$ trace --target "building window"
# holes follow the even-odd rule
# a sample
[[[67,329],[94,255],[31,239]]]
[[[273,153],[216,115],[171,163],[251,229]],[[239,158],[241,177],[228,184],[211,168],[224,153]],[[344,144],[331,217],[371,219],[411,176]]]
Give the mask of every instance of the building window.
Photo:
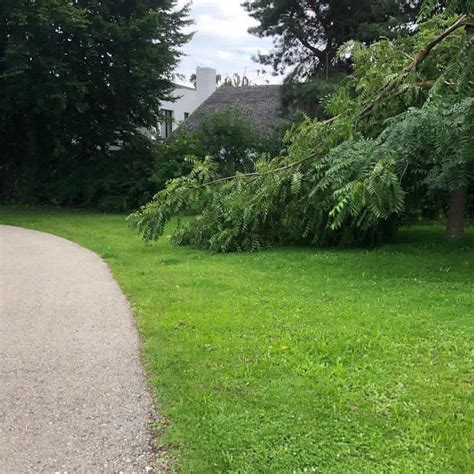
[[[173,112],[172,110],[162,109],[162,111],[164,118],[164,122],[162,128],[162,138],[166,139],[167,138],[171,135],[172,131],[173,119]]]
[[[184,112],[184,120],[185,120],[189,117],[189,113],[188,112]]]

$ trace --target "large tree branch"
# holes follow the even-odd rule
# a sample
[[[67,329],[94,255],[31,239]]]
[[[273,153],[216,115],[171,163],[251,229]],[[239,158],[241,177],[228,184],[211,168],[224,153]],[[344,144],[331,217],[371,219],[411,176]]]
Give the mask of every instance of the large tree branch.
[[[395,91],[393,91],[391,97],[394,98],[399,96],[403,94],[408,91],[411,87],[415,87],[421,89],[431,89],[434,85],[436,81],[434,80],[427,80],[423,81],[419,81],[412,84],[403,84]],[[369,108],[365,108],[363,112],[360,113],[358,118],[361,119],[369,117],[373,111],[373,106]],[[454,83],[446,80],[442,83],[448,86],[452,86]]]
[[[236,175],[226,177],[217,179],[206,183],[201,184],[199,187],[203,187],[213,185],[232,180],[239,177],[258,177],[268,175],[280,171],[286,170],[291,168],[295,166],[301,165],[312,160],[319,155],[319,150],[309,155],[302,159],[284,166],[280,167],[264,172],[254,172]]]
[[[359,114],[356,118],[366,118],[371,114],[376,103],[388,94],[393,92],[396,88],[395,95],[399,95],[405,92],[409,88],[409,84],[400,86],[400,82],[404,79],[422,63],[430,53],[434,47],[446,39],[454,31],[464,26],[473,27],[474,23],[471,17],[463,14],[454,24],[424,46],[417,54],[410,64],[403,69],[399,78],[392,80],[385,85],[381,90]],[[267,171],[262,173],[256,172],[236,175],[218,179],[202,184],[201,187],[217,184],[238,178],[253,177],[255,178],[296,167],[311,161],[318,157],[320,150],[314,152],[302,159],[284,166]],[[431,88],[435,82],[434,80],[416,82],[414,85],[423,88]],[[325,125],[329,125],[341,118],[340,114],[320,123]],[[452,85],[452,82],[444,81],[448,85]]]
[[[322,64],[325,59],[325,51],[320,50],[320,49],[313,45],[306,39],[304,35],[295,22],[294,18],[289,18],[289,28],[291,32],[294,36],[300,43],[304,47],[312,52],[318,59]]]
[[[413,60],[403,70],[400,76],[388,82],[372,100],[361,110],[359,117],[364,118],[370,115],[375,105],[384,97],[391,92],[412,72],[423,62],[433,49],[437,45],[449,36],[453,32],[461,27],[474,24],[466,15],[462,15],[454,24],[425,45],[425,47],[419,51]]]
[[[289,81],[293,80],[293,78],[298,76],[300,70],[307,61],[312,58],[312,54],[311,53],[307,55],[306,55],[293,69],[289,74],[287,78]]]

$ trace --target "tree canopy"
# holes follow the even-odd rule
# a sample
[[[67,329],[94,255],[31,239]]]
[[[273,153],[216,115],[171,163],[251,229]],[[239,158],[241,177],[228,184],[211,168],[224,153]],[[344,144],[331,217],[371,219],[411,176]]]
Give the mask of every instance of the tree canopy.
[[[288,68],[292,69],[291,75],[298,79],[312,77],[319,71],[327,75],[335,71],[350,71],[348,57],[337,55],[338,48],[349,39],[369,43],[382,37],[392,38],[398,35],[415,18],[419,2],[411,0],[385,0],[378,2],[366,0],[329,0],[324,2],[313,0],[251,0],[242,3],[250,15],[258,21],[258,25],[249,29],[250,32],[261,37],[273,37],[274,47],[270,53],[258,55],[258,60],[263,64],[272,66],[275,72],[286,73]]]
[[[86,195],[101,184],[92,181],[99,168],[121,166],[120,151],[126,146],[140,141],[140,147],[147,146],[147,139],[136,131],[140,128],[155,126],[160,116],[160,102],[169,98],[174,68],[180,55],[180,47],[189,37],[182,32],[188,22],[186,9],[177,10],[174,0],[99,1],[91,0],[3,0],[0,4],[0,136],[4,193],[12,198],[37,199],[56,193],[59,202],[70,203],[86,202]],[[69,197],[65,198],[58,189],[74,174],[75,180],[69,182]]]
[[[321,101],[327,95],[333,92],[338,82],[352,70],[352,56],[338,54],[338,50],[346,41],[353,40],[367,45],[382,38],[394,38],[403,34],[410,33],[419,8],[420,0],[387,0],[379,1],[331,0],[322,2],[313,0],[285,0],[281,1],[263,0],[251,0],[243,4],[251,16],[259,22],[257,26],[250,28],[250,32],[259,36],[273,38],[274,48],[268,53],[258,55],[255,59],[261,63],[272,67],[275,73],[287,74],[281,92],[282,110],[296,121],[302,114],[322,118],[326,117]]]
[[[147,239],[158,239],[171,216],[188,214],[191,209],[198,214],[180,222],[173,236],[175,243],[192,245],[220,252],[257,249],[283,243],[311,243],[319,245],[371,245],[392,236],[402,218],[420,211],[423,202],[438,199],[443,200],[442,211],[449,207],[448,236],[455,237],[462,235],[466,197],[474,178],[473,136],[473,74],[474,70],[473,37],[474,19],[467,14],[452,16],[446,12],[435,13],[417,26],[414,34],[391,39],[384,38],[369,45],[352,41],[339,48],[340,57],[351,56],[355,71],[343,81],[325,103],[326,112],[332,118],[322,121],[308,119],[288,133],[282,154],[274,159],[262,156],[254,172],[221,178],[216,177],[216,165],[211,158],[197,162],[190,175],[174,180],[147,205],[131,216],[132,225]]]

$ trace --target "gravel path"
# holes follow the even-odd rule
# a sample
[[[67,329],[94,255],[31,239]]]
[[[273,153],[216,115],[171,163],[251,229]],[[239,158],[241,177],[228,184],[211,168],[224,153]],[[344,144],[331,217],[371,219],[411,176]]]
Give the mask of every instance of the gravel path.
[[[139,342],[128,304],[105,263],[93,253],[69,241],[44,233],[8,226],[0,226],[0,472],[148,472],[154,464],[150,426],[153,410],[139,358]]]

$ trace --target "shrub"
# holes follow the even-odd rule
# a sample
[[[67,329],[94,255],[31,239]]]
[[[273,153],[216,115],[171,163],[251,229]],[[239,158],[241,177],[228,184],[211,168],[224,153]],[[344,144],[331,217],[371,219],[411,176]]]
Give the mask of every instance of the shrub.
[[[157,144],[155,149],[156,159],[151,179],[157,190],[163,189],[167,181],[187,174],[191,171],[193,162],[197,160],[201,161],[208,157],[212,157],[217,167],[216,176],[221,177],[233,175],[237,172],[250,172],[254,170],[257,158],[263,153],[273,156],[280,150],[285,128],[275,129],[272,136],[264,136],[253,129],[250,121],[246,119],[238,109],[232,108],[225,108],[208,115],[203,115],[199,120],[197,128],[191,131],[186,128],[184,124],[173,136],[170,141]]]
[[[154,146],[145,137],[133,136],[118,149],[88,151],[80,147],[70,149],[69,153],[47,154],[38,157],[37,164],[34,168],[29,164],[27,171],[15,179],[10,178],[14,175],[6,165],[2,172],[11,179],[5,180],[9,187],[4,186],[2,201],[24,204],[37,204],[95,208],[109,211],[114,210],[122,211],[131,209],[144,203],[153,196],[155,187],[150,178],[155,160]]]

